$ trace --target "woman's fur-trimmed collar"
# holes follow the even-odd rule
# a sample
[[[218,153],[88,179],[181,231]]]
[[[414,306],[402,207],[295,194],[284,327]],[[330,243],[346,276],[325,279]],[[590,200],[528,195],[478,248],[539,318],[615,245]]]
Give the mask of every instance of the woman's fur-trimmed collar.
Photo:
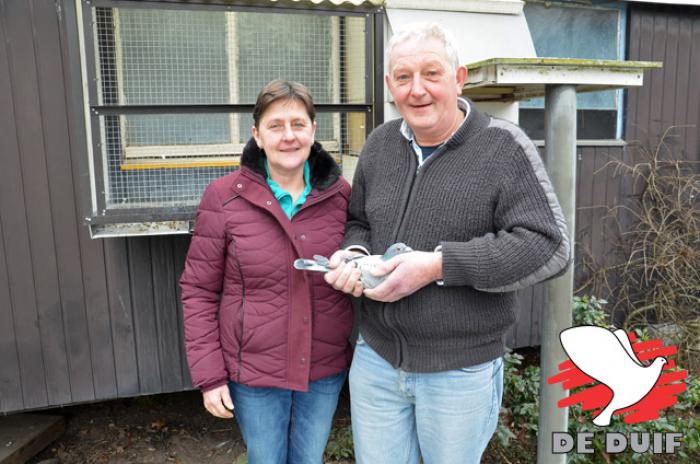
[[[323,190],[334,184],[341,174],[341,170],[329,153],[325,151],[319,142],[313,142],[308,160],[309,161],[312,187],[319,190]],[[265,169],[264,162],[266,155],[264,150],[260,149],[255,141],[255,139],[251,137],[244,148],[241,159],[241,165],[246,167],[266,178],[267,174]]]

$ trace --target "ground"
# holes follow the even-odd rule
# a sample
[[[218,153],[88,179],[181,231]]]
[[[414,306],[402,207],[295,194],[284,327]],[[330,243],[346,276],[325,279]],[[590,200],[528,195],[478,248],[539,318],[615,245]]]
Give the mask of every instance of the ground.
[[[244,464],[244,444],[235,422],[216,418],[208,414],[202,405],[201,394],[195,391],[123,399],[51,409],[45,413],[65,416],[66,432],[28,463],[31,464],[130,464],[134,463],[171,464]],[[348,426],[350,422],[348,386],[342,392],[334,423],[334,428],[327,454],[341,458],[351,451]],[[514,464],[528,461],[504,460],[503,451],[490,448],[484,456],[483,462],[488,464],[510,462]],[[341,464],[353,464],[353,460],[336,460],[329,458],[326,463]]]
[[[79,463],[83,464],[114,463],[177,463],[181,464],[206,462],[214,464],[233,463],[244,450],[242,439],[234,422],[215,418],[207,413],[202,405],[200,393],[192,391],[188,392],[125,399],[53,409],[47,413],[62,415],[66,420],[66,432],[29,463],[35,464],[54,457],[62,464]]]
[[[191,464],[199,463],[218,464],[238,463],[245,450],[241,435],[235,422],[216,418],[208,414],[202,405],[201,394],[195,391],[125,399],[53,409],[46,413],[61,415],[66,418],[66,431],[62,436],[28,463],[33,464],[44,462],[48,464],[120,464],[124,463]],[[336,417],[336,423],[342,425],[348,421],[349,414],[347,396],[344,391]]]

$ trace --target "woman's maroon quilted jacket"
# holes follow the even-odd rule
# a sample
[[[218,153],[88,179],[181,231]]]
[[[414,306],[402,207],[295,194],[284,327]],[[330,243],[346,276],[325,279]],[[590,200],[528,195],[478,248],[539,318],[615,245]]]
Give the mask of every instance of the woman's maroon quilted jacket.
[[[181,280],[187,358],[194,387],[206,390],[225,384],[229,380],[250,386],[280,388],[307,391],[309,382],[347,369],[350,354],[348,340],[352,322],[351,307],[348,297],[327,285],[321,274],[296,270],[291,265],[296,258],[309,258],[316,254],[329,256],[339,248],[343,236],[350,189],[332,158],[315,142],[309,158],[312,189],[301,209],[289,221],[265,181],[264,154],[251,139],[245,147],[241,162],[241,169],[214,181],[206,189],[198,210],[195,228]]]

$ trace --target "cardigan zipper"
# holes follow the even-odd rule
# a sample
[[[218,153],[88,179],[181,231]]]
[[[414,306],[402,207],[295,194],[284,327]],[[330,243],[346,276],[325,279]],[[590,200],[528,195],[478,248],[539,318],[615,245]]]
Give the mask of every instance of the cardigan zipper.
[[[389,314],[388,303],[383,303],[381,314],[384,326],[392,329],[391,332],[395,340],[397,360],[396,367],[401,367],[403,363],[403,348],[405,338],[397,324],[389,325]],[[414,188],[416,180],[420,171],[417,166],[414,170],[411,162],[412,173],[408,185],[408,194],[402,210],[400,219],[395,230],[394,230],[392,243],[396,243],[399,239],[400,233],[410,204],[414,194]],[[413,155],[411,159],[417,163],[417,158],[413,149],[408,141],[406,141],[411,154]]]
[[[394,232],[394,239],[392,243],[398,242],[408,210],[413,201],[416,184],[418,178],[424,170],[426,165],[436,158],[436,156],[442,153],[444,147],[444,143],[421,165],[418,165],[414,171],[410,181],[408,197],[405,203],[400,220],[397,227]],[[407,140],[413,159],[417,161],[417,156],[410,143]]]
[[[412,203],[415,196],[416,184],[420,175],[424,170],[425,165],[434,159],[437,154],[442,151],[444,144],[440,147],[422,165],[418,165],[413,171],[408,189],[408,196],[403,208],[402,214],[397,227],[394,232],[394,238],[392,243],[396,243],[399,239],[406,219],[409,208]],[[405,347],[407,344],[405,336],[397,324],[394,324],[392,331],[397,343],[396,351],[397,355],[397,368],[403,367]],[[387,304],[384,302],[382,313],[385,326],[390,327],[388,323],[388,311]],[[411,144],[407,141],[413,159],[418,163],[416,154]]]

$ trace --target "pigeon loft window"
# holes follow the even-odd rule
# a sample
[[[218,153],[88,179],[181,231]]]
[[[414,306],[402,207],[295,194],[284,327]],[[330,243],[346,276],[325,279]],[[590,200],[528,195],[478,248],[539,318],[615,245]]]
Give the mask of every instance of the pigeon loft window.
[[[375,17],[367,10],[307,9],[296,7],[251,7],[189,2],[177,3],[80,0],[81,32],[80,42],[90,169],[91,209],[87,214],[93,236],[186,232],[206,184],[238,167],[242,150],[251,134],[253,104],[261,86],[276,78],[302,82],[312,90],[317,109],[317,140],[340,162],[344,155],[357,155],[373,123],[372,41]]]
[[[528,0],[523,9],[538,57],[578,58],[588,60],[623,60],[625,55],[626,7],[625,3],[596,3],[589,4],[561,1]],[[581,93],[577,95],[577,139],[584,140],[610,141],[620,139],[622,135],[623,110],[622,103],[623,89]],[[531,100],[520,101],[519,123],[530,137],[537,140],[544,140],[544,98],[536,98]]]

